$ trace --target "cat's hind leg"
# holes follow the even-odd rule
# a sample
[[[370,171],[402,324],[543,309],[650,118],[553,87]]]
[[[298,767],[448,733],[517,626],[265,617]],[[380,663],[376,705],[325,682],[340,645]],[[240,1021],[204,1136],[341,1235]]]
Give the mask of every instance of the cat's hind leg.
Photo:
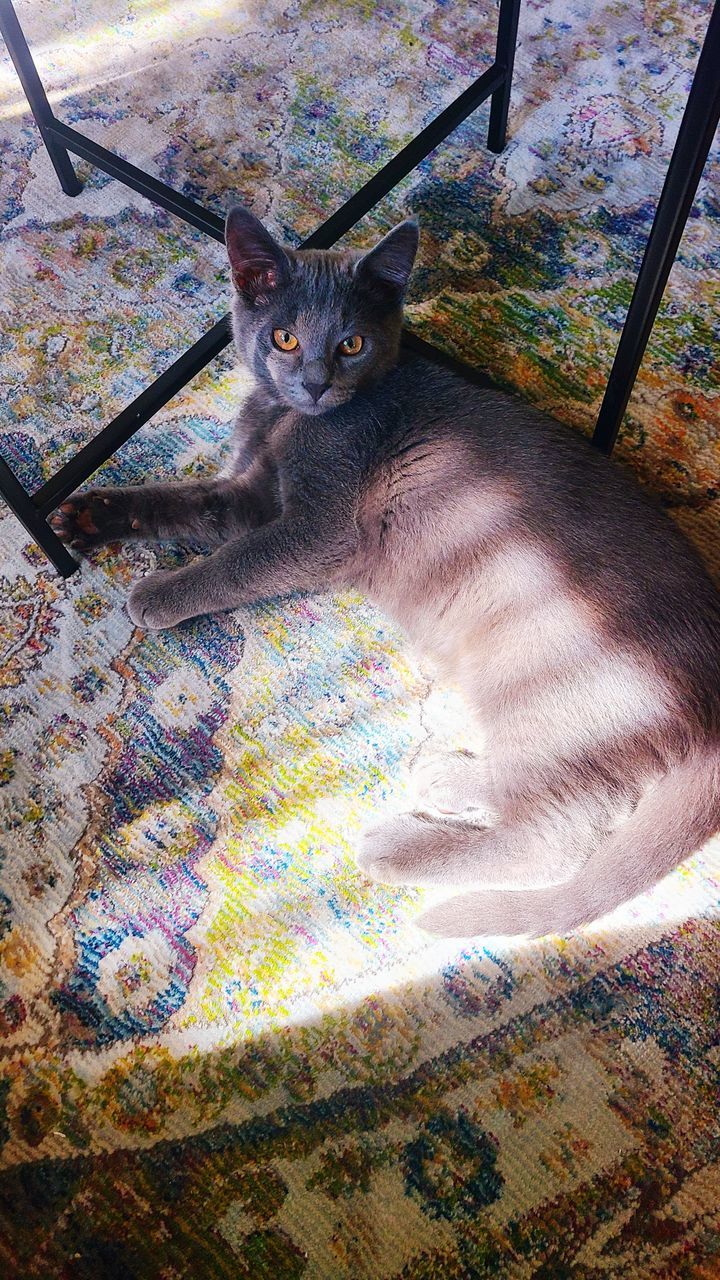
[[[423,928],[442,937],[467,937],[475,935],[501,935],[567,933],[645,892],[720,829],[720,753],[714,743],[670,766],[660,778],[647,783],[637,803],[625,819],[608,830],[598,846],[570,879],[553,888],[518,885],[514,891],[470,893],[454,896],[431,907],[416,922]]]
[[[360,868],[369,878],[384,883],[425,887],[432,886],[517,889],[562,883],[572,877],[592,853],[602,839],[602,831],[590,813],[578,806],[578,813],[537,814],[534,822],[526,820],[485,827],[465,821],[419,813],[405,813],[368,828],[363,835],[357,861]]]

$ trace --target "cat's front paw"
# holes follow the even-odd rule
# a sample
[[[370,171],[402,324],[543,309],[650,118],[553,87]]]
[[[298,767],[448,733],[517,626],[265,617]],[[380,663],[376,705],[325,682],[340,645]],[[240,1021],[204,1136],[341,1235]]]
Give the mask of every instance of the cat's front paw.
[[[87,551],[95,547],[130,536],[139,529],[139,521],[133,519],[126,496],[122,492],[108,488],[91,490],[77,494],[63,503],[49,519],[49,524],[58,536],[73,549]]]
[[[177,587],[176,574],[170,571],[151,574],[137,582],[131,590],[127,606],[130,617],[136,625],[147,630],[158,630],[174,626],[189,615],[184,610]]]

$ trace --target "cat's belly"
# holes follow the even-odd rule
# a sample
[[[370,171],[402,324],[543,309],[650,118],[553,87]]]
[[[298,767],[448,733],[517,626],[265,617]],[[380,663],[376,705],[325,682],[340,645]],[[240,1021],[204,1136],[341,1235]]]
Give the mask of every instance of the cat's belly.
[[[511,499],[473,485],[448,514],[448,504],[397,514],[396,522],[378,533],[377,520],[367,523],[355,563],[356,584],[404,629],[413,645],[436,666],[442,678],[461,688],[472,711],[506,761],[541,768],[548,761],[566,759],[629,735],[646,735],[666,717],[672,698],[648,656],[615,648],[603,613],[573,588],[560,560],[513,519]]]
[[[422,542],[395,549],[395,555],[367,555],[357,565],[357,583],[406,630],[415,645],[456,681],[491,700],[505,696],[510,688],[549,677],[554,670],[577,665],[602,650],[600,627],[590,608],[570,593],[547,555],[529,542],[507,538],[489,550],[483,547],[466,549],[458,556],[424,555]]]
[[[431,660],[443,680],[460,687],[471,711],[487,733],[489,746],[519,771],[539,768],[633,735],[647,735],[667,717],[669,692],[651,665],[632,652],[613,647],[596,616],[584,601],[573,596],[539,552],[506,548],[474,571],[443,579],[442,575],[411,582],[411,570],[381,577],[371,593],[377,604],[399,622],[418,651]]]

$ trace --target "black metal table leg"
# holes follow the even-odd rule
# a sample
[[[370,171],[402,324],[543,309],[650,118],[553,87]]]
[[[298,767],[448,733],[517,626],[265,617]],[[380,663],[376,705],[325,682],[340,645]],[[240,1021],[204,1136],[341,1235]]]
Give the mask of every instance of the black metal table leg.
[[[67,150],[56,140],[51,131],[54,116],[13,7],[7,0],[0,0],[0,29],[26,96],[30,107],[63,190],[68,196],[76,196],[82,189],[82,184],[77,177]]]
[[[500,0],[500,5],[495,63],[505,69],[505,81],[492,95],[488,137],[488,148],[495,153],[500,153],[505,145],[518,27],[521,0]]]
[[[81,484],[141,426],[232,340],[228,316],[216,324],[34,494],[28,494],[5,462],[0,465],[0,493],[65,577],[79,567],[43,520],[63,498]],[[496,61],[317,229],[300,247],[329,248],[383,198],[476,108],[492,95],[490,145],[497,151],[504,145],[520,0],[499,0],[500,8]],[[0,28],[64,191],[75,195],[81,188],[67,154],[75,153],[159,205],[217,240],[224,240],[222,219],[56,118],[50,107],[10,0],[0,0]]]
[[[594,432],[593,443],[608,455],[612,451],[640,365],[720,117],[720,0],[716,0],[651,230]]]
[[[56,535],[6,462],[0,457],[0,491],[7,504],[24,526],[34,541],[38,543],[61,575],[66,578],[77,569],[78,565],[65,546]]]

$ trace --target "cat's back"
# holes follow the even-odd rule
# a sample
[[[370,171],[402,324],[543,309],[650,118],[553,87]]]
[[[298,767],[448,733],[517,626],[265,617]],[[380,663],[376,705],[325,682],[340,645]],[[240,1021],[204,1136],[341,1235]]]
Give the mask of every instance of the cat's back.
[[[671,582],[678,593],[690,591],[714,612],[720,598],[696,551],[658,503],[624,468],[595,449],[585,436],[497,388],[467,381],[453,372],[416,357],[399,368],[395,399],[402,408],[403,423],[415,443],[415,456],[423,443],[426,455],[448,480],[436,488],[442,502],[466,492],[477,497],[477,506],[494,505],[498,521],[497,531],[536,541],[558,550],[571,580],[589,590],[611,586],[619,593],[624,582],[631,596],[656,591],[661,583]]]

